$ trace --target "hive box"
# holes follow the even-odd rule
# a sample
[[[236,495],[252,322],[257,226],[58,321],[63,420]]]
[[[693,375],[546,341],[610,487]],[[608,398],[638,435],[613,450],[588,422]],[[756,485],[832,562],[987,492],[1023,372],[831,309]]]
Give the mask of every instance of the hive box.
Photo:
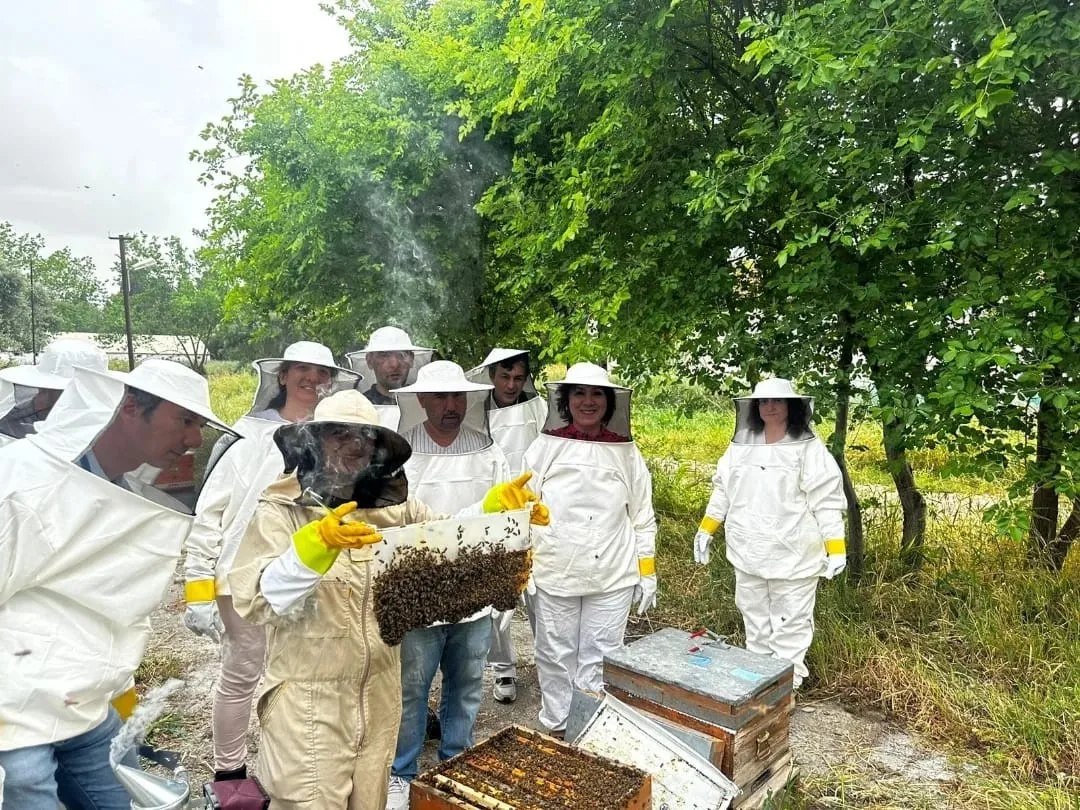
[[[410,784],[410,810],[513,810],[518,807],[585,810],[650,810],[652,802],[652,778],[640,770],[597,755],[520,726],[510,726],[475,746],[421,774]]]
[[[732,804],[733,808],[754,806],[766,791],[781,788],[790,776],[789,730],[794,701],[792,689],[793,667],[789,662],[749,652],[722,642],[691,638],[684,630],[665,628],[622,648],[604,659],[604,678],[607,692],[638,709],[701,736],[700,744],[708,748],[707,758],[741,789],[741,794]]]

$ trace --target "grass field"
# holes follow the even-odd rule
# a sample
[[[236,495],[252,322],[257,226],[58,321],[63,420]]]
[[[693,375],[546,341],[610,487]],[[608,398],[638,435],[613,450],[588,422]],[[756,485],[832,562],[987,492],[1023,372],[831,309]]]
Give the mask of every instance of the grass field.
[[[848,704],[874,707],[932,739],[964,764],[950,807],[995,810],[1080,807],[1080,564],[1075,551],[1061,576],[1026,568],[1021,547],[999,536],[974,508],[933,508],[927,535],[928,562],[918,574],[904,573],[896,563],[900,518],[894,502],[874,494],[877,487],[891,486],[880,445],[880,431],[871,425],[858,425],[851,434],[849,465],[856,485],[866,492],[867,579],[857,587],[842,579],[821,585],[807,693],[840,695]],[[702,393],[679,390],[666,398],[663,392],[640,397],[635,405],[634,434],[654,473],[654,500],[659,522],[660,622],[687,628],[706,626],[738,642],[742,623],[733,602],[733,578],[720,542],[707,569],[692,563],[692,538],[709,495],[711,470],[733,433],[730,407]],[[927,493],[950,493],[941,504],[975,504],[978,496],[999,497],[1008,483],[1003,478],[948,475],[946,451],[935,449],[910,453],[917,479]],[[899,807],[836,780],[805,779],[784,801],[784,808]],[[214,373],[210,382],[214,409],[233,420],[249,408],[255,376],[245,373]]]

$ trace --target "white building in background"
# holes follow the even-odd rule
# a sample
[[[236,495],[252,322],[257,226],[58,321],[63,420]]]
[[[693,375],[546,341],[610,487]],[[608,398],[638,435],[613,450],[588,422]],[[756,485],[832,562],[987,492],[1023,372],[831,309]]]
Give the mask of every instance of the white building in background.
[[[133,346],[136,362],[149,358],[166,359],[188,364],[192,357],[210,360],[202,341],[190,336],[164,335],[133,335]],[[125,335],[77,332],[69,332],[52,335],[48,340],[59,339],[74,339],[92,342],[102,348],[111,360],[127,360],[127,345]],[[3,359],[10,363],[19,364],[30,364],[34,361],[30,353],[20,355],[11,355]]]

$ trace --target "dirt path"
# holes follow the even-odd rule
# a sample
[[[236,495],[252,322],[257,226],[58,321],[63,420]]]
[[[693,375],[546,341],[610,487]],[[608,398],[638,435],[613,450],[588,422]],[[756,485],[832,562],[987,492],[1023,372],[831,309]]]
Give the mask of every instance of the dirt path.
[[[816,785],[834,785],[851,803],[829,802],[828,806],[931,808],[945,807],[957,776],[945,756],[922,745],[914,736],[874,715],[851,713],[833,700],[800,699],[793,718],[791,741],[795,761],[802,776]],[[142,669],[149,683],[180,676],[186,684],[172,699],[167,714],[160,719],[149,739],[158,747],[181,752],[194,784],[201,785],[212,773],[210,702],[218,667],[217,645],[193,635],[183,625],[182,583],[177,580],[171,588],[169,601],[153,615],[154,636]],[[512,630],[519,657],[519,699],[511,705],[496,704],[491,695],[490,677],[486,678],[484,699],[476,726],[476,739],[482,739],[512,723],[538,728],[539,697],[529,626],[523,615],[517,615]],[[435,763],[435,742],[426,744],[421,767]],[[252,761],[259,731],[253,718],[249,746]]]

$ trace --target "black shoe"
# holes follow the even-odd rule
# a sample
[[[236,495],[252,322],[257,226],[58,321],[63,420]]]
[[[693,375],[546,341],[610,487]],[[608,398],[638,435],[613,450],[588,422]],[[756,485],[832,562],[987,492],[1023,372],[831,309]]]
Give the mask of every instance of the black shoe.
[[[426,739],[437,740],[441,740],[441,722],[438,716],[432,709],[428,708],[426,726]]]
[[[218,782],[238,780],[243,780],[247,778],[246,764],[235,770],[219,771],[215,771],[213,781]]]

